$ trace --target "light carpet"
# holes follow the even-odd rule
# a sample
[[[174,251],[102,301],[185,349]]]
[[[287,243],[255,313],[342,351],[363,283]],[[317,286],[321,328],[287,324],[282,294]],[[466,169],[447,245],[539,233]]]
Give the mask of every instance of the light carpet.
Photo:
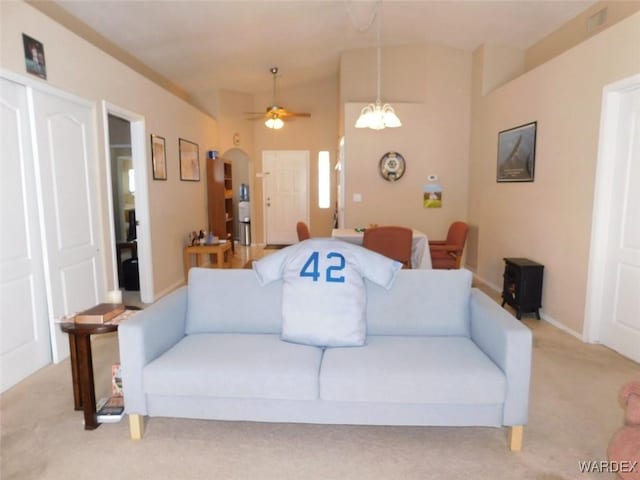
[[[606,459],[607,445],[614,431],[621,426],[623,413],[615,398],[620,386],[633,378],[640,378],[640,366],[602,346],[584,344],[543,321],[525,319],[534,334],[533,366],[529,425],[525,427],[524,451],[516,453],[508,451],[505,428],[481,428],[333,426],[210,421],[158,418],[148,419],[143,441],[129,440],[127,421],[103,425],[94,431],[83,431],[82,413],[73,410],[69,360],[45,367],[1,396],[1,480],[131,479],[175,480],[200,479],[487,479],[533,479],[538,480],[609,479],[614,475],[600,473],[584,474],[579,471],[579,461]],[[108,395],[110,365],[118,359],[116,335],[94,336],[94,362],[98,397]]]

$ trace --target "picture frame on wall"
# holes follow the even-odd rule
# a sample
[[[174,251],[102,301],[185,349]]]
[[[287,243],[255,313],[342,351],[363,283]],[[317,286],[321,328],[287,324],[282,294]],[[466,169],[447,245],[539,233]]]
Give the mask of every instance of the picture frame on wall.
[[[151,134],[151,153],[153,177],[154,180],[167,180],[166,155],[166,145],[165,138],[157,135]]]
[[[199,147],[196,143],[180,138],[179,143],[180,171],[181,180],[186,181],[200,181],[199,151]]]
[[[532,122],[499,132],[498,139],[497,182],[533,182],[534,178],[536,145],[537,122]]]
[[[43,44],[39,41],[23,33],[22,36],[23,40],[25,63],[27,72],[46,80],[47,78],[46,65],[45,61],[44,48]]]

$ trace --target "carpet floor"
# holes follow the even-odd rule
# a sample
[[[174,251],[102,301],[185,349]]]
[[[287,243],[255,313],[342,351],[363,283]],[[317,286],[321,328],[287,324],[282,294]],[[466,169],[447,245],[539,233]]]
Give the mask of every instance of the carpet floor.
[[[601,345],[586,345],[543,321],[524,319],[534,334],[533,364],[529,423],[525,428],[523,452],[514,453],[507,450],[506,428],[344,426],[211,421],[165,418],[147,419],[144,440],[130,441],[127,421],[102,425],[94,431],[83,430],[82,413],[74,411],[69,360],[43,368],[1,396],[0,478],[4,480],[131,479],[175,480],[204,479],[385,479],[446,479],[537,480],[614,479],[612,474],[580,473],[579,461],[606,460],[606,449],[613,432],[621,426],[623,413],[616,398],[620,386],[633,378],[640,378],[640,366]],[[108,395],[110,367],[118,358],[116,334],[94,336],[94,366],[96,373],[97,398]]]

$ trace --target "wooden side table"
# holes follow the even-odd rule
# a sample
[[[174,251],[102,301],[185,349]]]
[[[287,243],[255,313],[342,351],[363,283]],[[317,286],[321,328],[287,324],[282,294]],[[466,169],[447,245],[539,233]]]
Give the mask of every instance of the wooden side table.
[[[73,385],[74,406],[75,410],[84,410],[85,430],[95,430],[100,424],[97,420],[95,389],[90,336],[96,334],[102,334],[117,331],[118,324],[91,324],[61,323],[61,330],[69,334],[70,355]]]
[[[231,268],[231,241],[227,241],[219,244],[188,246],[184,248],[184,267],[185,281],[188,281],[188,272],[191,266],[191,255],[195,255],[196,259],[196,266],[199,267],[202,265],[201,258],[201,254],[209,254],[211,263],[214,264],[214,255],[216,268]]]

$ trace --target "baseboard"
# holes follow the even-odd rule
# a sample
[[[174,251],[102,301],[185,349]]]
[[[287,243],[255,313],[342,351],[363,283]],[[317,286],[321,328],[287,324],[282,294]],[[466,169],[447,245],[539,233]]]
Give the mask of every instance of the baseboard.
[[[154,299],[154,303],[163,297],[183,286],[186,285],[186,282],[182,280],[177,282],[163,290],[159,292],[155,292]]]
[[[491,288],[493,290],[499,294],[502,292],[502,287],[495,284],[485,279],[474,272],[473,275],[475,279],[476,280]]]
[[[541,309],[539,313],[542,321],[543,320],[566,333],[576,338],[582,342],[582,343],[586,343],[584,339],[582,334],[575,331],[547,314]],[[490,288],[496,292],[499,297],[502,291],[502,287],[494,284],[493,283],[474,273],[474,279]]]
[[[555,327],[574,337],[579,340],[583,343],[586,343],[581,333],[579,333],[558,321],[546,314],[541,310],[540,313],[541,319],[549,323]]]

